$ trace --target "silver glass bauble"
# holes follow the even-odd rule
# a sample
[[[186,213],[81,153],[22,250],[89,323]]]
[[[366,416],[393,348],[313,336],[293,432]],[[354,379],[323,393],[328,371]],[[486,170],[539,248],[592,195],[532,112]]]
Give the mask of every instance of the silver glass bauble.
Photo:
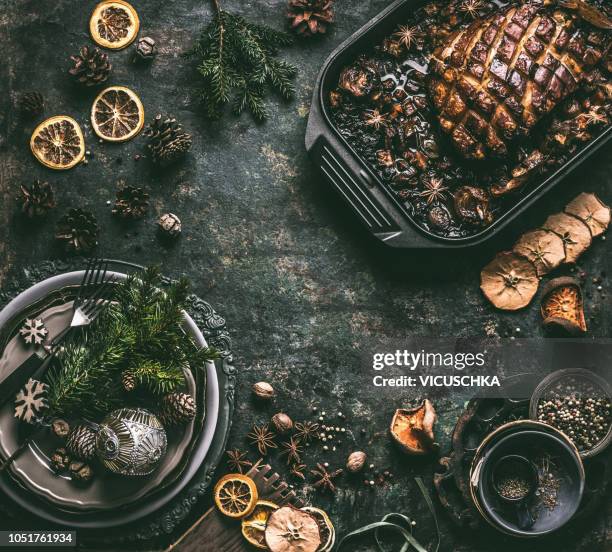
[[[106,468],[117,474],[133,476],[146,475],[154,471],[166,451],[167,441],[165,430],[156,416],[147,410],[139,408],[123,408],[114,411],[107,415],[100,425],[96,439],[96,450],[99,458]]]

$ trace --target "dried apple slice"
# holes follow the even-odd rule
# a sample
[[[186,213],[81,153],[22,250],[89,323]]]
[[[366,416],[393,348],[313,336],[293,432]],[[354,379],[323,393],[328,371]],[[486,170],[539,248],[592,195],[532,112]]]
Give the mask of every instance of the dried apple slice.
[[[603,234],[607,229],[611,220],[611,209],[602,202],[595,194],[583,192],[568,204],[565,209],[566,213],[576,216],[586,224],[589,228],[593,237]]]
[[[569,277],[560,277],[552,280],[544,287],[541,307],[544,327],[551,331],[561,330],[565,334],[574,335],[585,333],[587,329],[584,314],[584,306],[581,287],[576,279]]]
[[[319,526],[315,518],[308,512],[289,506],[284,506],[273,512],[268,519],[265,531],[265,543],[271,552],[317,552],[321,543]]]
[[[527,258],[514,252],[500,252],[488,265],[484,267],[481,273],[481,289],[489,301],[497,308],[504,310],[517,310],[523,308],[529,304],[537,291],[539,283],[536,268],[532,262]]]
[[[269,518],[273,511],[277,510],[280,507],[271,501],[259,500],[251,514],[242,519],[241,526],[243,537],[253,546],[257,548],[266,550],[265,537],[265,529]]]
[[[437,420],[437,416],[432,403],[426,398],[420,407],[409,409],[397,409],[391,422],[390,431],[393,438],[401,447],[406,453],[416,455],[423,455],[431,452],[434,448],[434,426]]]
[[[581,220],[575,216],[564,213],[557,213],[549,217],[543,225],[543,229],[549,230],[557,234],[564,242],[566,254],[565,263],[575,263],[580,256],[589,248],[592,242],[591,233],[588,226]]]
[[[562,239],[556,234],[547,230],[538,229],[526,233],[522,235],[514,246],[513,251],[525,257],[531,261],[536,268],[538,276],[541,277],[562,264],[566,256],[564,243]]]

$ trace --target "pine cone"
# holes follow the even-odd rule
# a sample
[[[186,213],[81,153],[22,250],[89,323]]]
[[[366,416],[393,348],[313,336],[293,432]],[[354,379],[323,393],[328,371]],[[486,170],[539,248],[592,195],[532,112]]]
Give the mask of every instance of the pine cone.
[[[179,392],[174,392],[166,395],[162,400],[161,414],[162,422],[168,426],[186,423],[193,419],[196,413],[196,407],[195,402],[192,396],[188,394]]]
[[[48,211],[56,206],[56,204],[53,190],[49,183],[36,180],[31,186],[23,185],[20,186],[21,195],[19,199],[23,202],[21,208],[23,214],[30,218],[38,217],[45,215]]]
[[[69,73],[74,76],[76,81],[87,86],[94,86],[106,81],[111,70],[112,66],[109,61],[107,54],[103,52],[98,48],[92,48],[88,46],[83,46],[80,50],[79,55],[75,55],[70,58],[74,63],[74,67],[69,70]]]
[[[90,426],[82,425],[77,425],[70,433],[66,443],[66,447],[69,454],[84,460],[89,460],[94,457],[96,450],[96,433]]]
[[[138,219],[143,217],[147,212],[149,204],[149,194],[142,189],[127,185],[117,191],[115,203],[112,213],[123,218]]]
[[[182,127],[174,118],[158,114],[147,130],[146,134],[149,138],[149,142],[148,147],[151,153],[153,162],[157,163],[163,166],[168,165],[185,155],[192,145],[192,139],[191,135],[183,131]]]
[[[44,110],[44,98],[40,92],[35,91],[33,92],[28,92],[23,94],[19,97],[18,104],[21,111],[26,114],[32,116],[40,115]]]
[[[98,244],[99,228],[95,217],[92,213],[79,209],[71,209],[58,221],[56,235],[56,239],[64,243],[65,248],[68,253],[90,253]]]
[[[329,25],[334,22],[333,0],[289,0],[289,10],[287,15],[290,20],[292,30],[301,35],[307,37],[326,32]]]
[[[136,380],[133,373],[130,371],[124,371],[121,376],[122,382],[123,388],[124,386],[125,391],[130,392],[134,390],[136,386]]]

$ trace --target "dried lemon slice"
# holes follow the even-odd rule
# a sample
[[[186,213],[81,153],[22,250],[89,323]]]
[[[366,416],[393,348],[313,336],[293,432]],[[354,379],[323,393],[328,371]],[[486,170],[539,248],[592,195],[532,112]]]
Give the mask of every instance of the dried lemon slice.
[[[242,520],[242,534],[249,543],[257,548],[264,549],[268,549],[265,540],[265,531],[268,519],[272,512],[278,509],[278,506],[272,502],[262,500],[258,501],[252,513],[247,517]]]
[[[31,137],[30,146],[34,156],[44,165],[55,170],[64,170],[72,168],[82,160],[85,154],[85,144],[82,130],[75,120],[67,116],[60,115],[48,119],[41,123],[34,131]]]
[[[127,47],[136,38],[139,28],[139,19],[136,11],[129,3],[122,0],[107,0],[98,4],[94,10],[90,19],[90,32],[93,39],[98,45],[111,49],[121,49]]]
[[[256,486],[252,479],[242,474],[228,474],[220,479],[217,483],[214,490],[214,498],[217,508],[225,515],[232,518],[241,518],[250,514],[254,509],[257,503],[258,495]]]
[[[93,102],[91,113],[91,122],[96,135],[105,140],[115,142],[122,142],[131,139],[142,130],[144,123],[144,108],[138,96],[128,88],[120,86],[113,86],[102,91]]]

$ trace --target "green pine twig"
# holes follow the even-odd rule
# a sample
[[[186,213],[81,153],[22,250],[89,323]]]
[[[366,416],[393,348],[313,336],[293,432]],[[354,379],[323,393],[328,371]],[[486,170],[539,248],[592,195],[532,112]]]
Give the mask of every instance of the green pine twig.
[[[217,0],[212,0],[215,11],[215,15],[189,54],[199,60],[198,71],[202,81],[199,95],[208,116],[212,118],[221,117],[227,104],[231,103],[233,112],[237,115],[248,109],[255,119],[261,122],[267,118],[268,112],[265,103],[266,95],[270,90],[277,93],[285,100],[291,100],[296,92],[292,81],[298,71],[295,66],[276,57],[281,49],[293,44],[293,38],[286,33],[275,30],[267,26],[254,24],[239,15],[222,10]]]

